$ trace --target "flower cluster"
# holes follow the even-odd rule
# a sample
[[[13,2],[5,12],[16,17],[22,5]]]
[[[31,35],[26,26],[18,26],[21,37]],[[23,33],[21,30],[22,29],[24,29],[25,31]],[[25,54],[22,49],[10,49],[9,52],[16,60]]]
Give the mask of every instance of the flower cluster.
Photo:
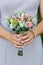
[[[9,18],[7,18],[8,22],[8,26],[10,29],[12,31],[16,33],[20,33],[18,34],[23,33],[28,30],[32,29],[32,28],[34,24],[32,21],[33,17],[28,15],[23,11],[21,12],[14,12],[14,14]]]
[[[33,17],[26,14],[25,11],[21,11],[23,12],[14,12],[14,14],[9,18],[7,18],[8,22],[8,26],[9,28],[13,33],[22,34],[26,31],[27,31],[33,28],[34,23],[32,21]],[[18,55],[21,56],[23,55],[23,49],[22,49],[18,51]]]

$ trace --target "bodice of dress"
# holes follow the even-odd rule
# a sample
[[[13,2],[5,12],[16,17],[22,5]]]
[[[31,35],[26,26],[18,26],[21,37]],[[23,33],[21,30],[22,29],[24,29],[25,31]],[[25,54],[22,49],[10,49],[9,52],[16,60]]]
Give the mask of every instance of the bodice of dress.
[[[6,16],[11,16],[13,11],[21,11],[25,10],[27,14],[33,16],[34,18],[33,22],[36,23],[37,23],[37,13],[39,4],[39,0],[1,0],[0,4],[1,14],[1,23],[7,30],[7,23]]]
[[[24,46],[23,49],[23,56],[19,56],[17,55],[18,51],[18,48],[14,47],[10,41],[0,38],[0,65],[40,65],[42,52],[42,47],[41,40],[40,36],[39,36],[35,38],[33,42],[29,45]],[[33,22],[36,24],[37,22],[37,13],[40,0],[0,0],[0,7],[1,11],[0,9],[1,13],[1,24],[4,28],[8,29],[7,25],[7,21],[6,16],[9,16],[7,17],[11,16],[13,11],[21,11],[25,10],[27,14],[33,16],[34,18]],[[3,34],[4,34],[4,33],[3,32]]]

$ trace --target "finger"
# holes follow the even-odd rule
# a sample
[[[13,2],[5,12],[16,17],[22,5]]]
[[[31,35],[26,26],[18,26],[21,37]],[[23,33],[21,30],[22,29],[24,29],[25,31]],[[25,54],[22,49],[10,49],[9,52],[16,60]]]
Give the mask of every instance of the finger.
[[[15,44],[12,45],[15,46],[17,48],[22,48],[23,46]]]
[[[14,39],[14,36],[12,40],[16,40],[14,41],[21,43],[21,39],[20,38],[16,38],[16,36]]]
[[[29,31],[25,32],[26,33],[22,34],[23,36],[27,34],[28,32]]]
[[[17,44],[22,45],[22,43],[20,43],[16,37],[14,39],[13,35],[10,40],[12,43],[13,44]]]
[[[30,44],[29,45],[33,42],[33,39],[30,39],[32,40],[27,43],[24,44],[26,45]]]
[[[22,43],[27,43],[34,37],[30,36],[32,37],[25,39],[27,40],[22,41]]]
[[[20,37],[20,40],[24,40],[30,37],[31,36],[27,34],[27,35]]]
[[[24,47],[22,46],[24,45],[16,44],[17,43],[14,44],[13,42],[13,46],[20,48]]]
[[[23,46],[23,44],[17,44],[15,45],[22,46]]]
[[[25,32],[24,34],[20,34],[19,33],[18,38],[27,34],[28,32],[29,31]]]
[[[15,40],[17,42],[21,43],[21,42],[20,38],[18,38],[14,35],[12,38],[12,40]],[[16,35],[17,35],[17,34],[16,33]]]
[[[19,45],[23,45],[23,44],[17,41],[13,40],[13,43]]]
[[[17,48],[23,48],[23,46],[15,45],[13,45]]]
[[[22,34],[18,34],[17,38],[18,36],[18,38],[22,36]]]
[[[29,31],[26,35],[19,37],[20,41],[28,39],[31,35]]]
[[[15,34],[13,35],[14,39],[15,37],[18,38],[22,35],[20,34]]]

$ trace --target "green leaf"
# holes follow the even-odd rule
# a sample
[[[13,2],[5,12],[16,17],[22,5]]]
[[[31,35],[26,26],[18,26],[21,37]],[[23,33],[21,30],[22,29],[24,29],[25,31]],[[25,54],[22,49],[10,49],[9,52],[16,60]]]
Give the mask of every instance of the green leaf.
[[[10,20],[10,18],[7,18],[8,22],[11,23]]]
[[[33,18],[34,17],[30,16],[30,20],[32,23]]]
[[[12,23],[12,26],[16,25],[17,26],[18,25],[18,21],[16,20],[12,20],[11,25]]]
[[[25,30],[28,30],[30,28],[26,25],[24,25]]]
[[[16,20],[14,20],[13,23],[14,24],[18,25],[18,21]]]
[[[26,31],[21,30],[20,29],[19,34],[22,34]]]
[[[15,29],[17,33],[18,31],[19,33],[20,28],[18,25]]]

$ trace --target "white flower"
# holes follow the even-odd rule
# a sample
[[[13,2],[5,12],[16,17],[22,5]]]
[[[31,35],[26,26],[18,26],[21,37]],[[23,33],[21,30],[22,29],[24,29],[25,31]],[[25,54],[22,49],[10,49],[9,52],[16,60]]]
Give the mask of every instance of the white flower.
[[[19,21],[19,24],[22,29],[24,27],[24,23],[21,21]]]
[[[11,23],[9,27],[11,29],[13,29],[13,27]]]
[[[21,23],[21,21],[18,22]]]
[[[23,23],[21,23],[19,24],[22,29],[24,27]]]
[[[21,16],[24,16],[24,12],[22,12]]]

